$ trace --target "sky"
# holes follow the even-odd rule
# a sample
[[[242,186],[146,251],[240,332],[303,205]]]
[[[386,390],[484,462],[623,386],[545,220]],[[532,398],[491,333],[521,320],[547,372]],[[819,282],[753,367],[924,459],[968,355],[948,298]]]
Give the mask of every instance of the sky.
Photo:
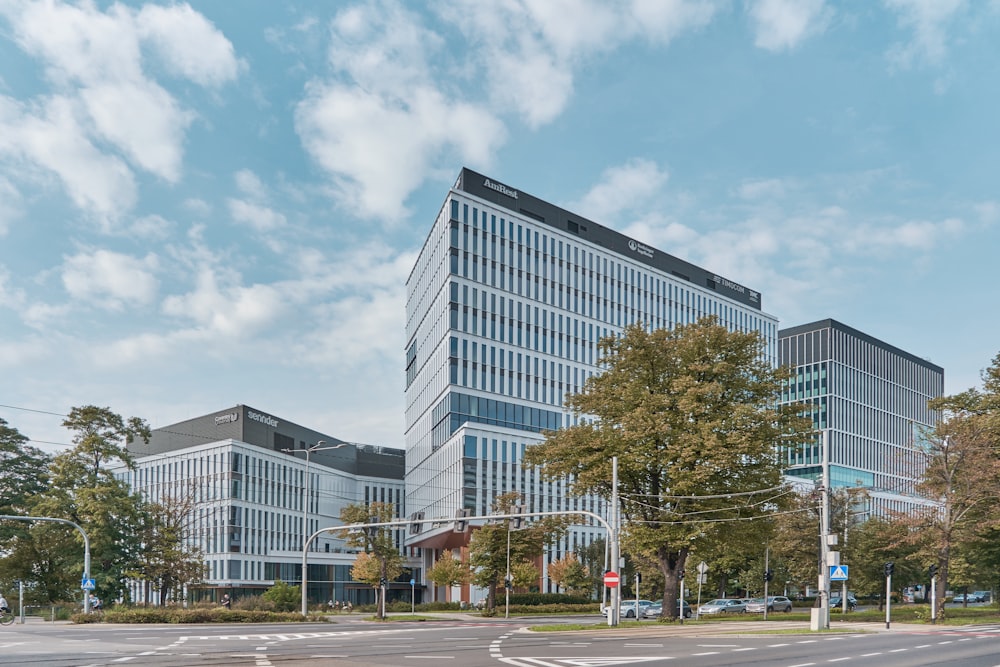
[[[403,447],[405,280],[451,185],[464,165],[761,292],[763,308],[789,327],[830,317],[943,367],[947,394],[980,385],[980,373],[1000,351],[1000,293],[995,286],[1000,236],[1000,0],[865,0],[524,0],[326,3],[264,0],[126,3],[0,0],[0,416],[45,450],[56,451],[71,441],[61,419],[74,406],[96,404],[160,427],[242,403],[347,441]]]

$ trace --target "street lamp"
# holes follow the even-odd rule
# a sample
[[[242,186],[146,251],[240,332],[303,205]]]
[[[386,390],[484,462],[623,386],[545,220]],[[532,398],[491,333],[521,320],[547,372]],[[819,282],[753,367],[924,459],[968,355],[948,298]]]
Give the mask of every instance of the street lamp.
[[[292,454],[305,452],[305,482],[303,486],[302,503],[302,528],[303,570],[301,578],[302,586],[302,613],[305,617],[307,610],[306,571],[306,550],[309,533],[307,526],[310,479],[309,471],[311,454],[315,452],[342,448],[350,444],[345,442],[334,445],[328,445],[325,441],[321,440],[311,447],[300,449],[293,449],[285,448],[280,451]]]

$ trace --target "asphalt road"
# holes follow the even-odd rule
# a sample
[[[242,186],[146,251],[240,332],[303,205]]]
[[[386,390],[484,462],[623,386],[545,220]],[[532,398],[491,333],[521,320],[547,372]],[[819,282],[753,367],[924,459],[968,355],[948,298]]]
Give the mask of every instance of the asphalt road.
[[[804,622],[715,624],[696,626],[665,626],[654,624],[641,628],[587,632],[535,633],[525,630],[539,619],[475,620],[470,617],[436,622],[376,624],[353,619],[327,624],[160,626],[77,626],[36,622],[0,628],[0,662],[6,667],[109,667],[128,664],[155,667],[185,667],[193,665],[255,667],[399,667],[415,665],[439,667],[610,667],[614,665],[716,667],[720,666],[803,667],[844,664],[877,667],[911,667],[946,664],[974,667],[1000,666],[1000,625],[959,628],[895,625],[887,632],[882,624],[852,624],[857,632],[846,634],[756,634],[765,631],[809,627]]]

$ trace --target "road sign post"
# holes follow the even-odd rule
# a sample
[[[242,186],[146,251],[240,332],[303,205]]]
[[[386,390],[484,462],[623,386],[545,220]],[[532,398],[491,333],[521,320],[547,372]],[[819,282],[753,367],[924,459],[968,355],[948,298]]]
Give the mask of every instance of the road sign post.
[[[610,588],[614,588],[618,586],[620,582],[620,575],[616,572],[610,571],[604,574],[603,581],[604,585]]]

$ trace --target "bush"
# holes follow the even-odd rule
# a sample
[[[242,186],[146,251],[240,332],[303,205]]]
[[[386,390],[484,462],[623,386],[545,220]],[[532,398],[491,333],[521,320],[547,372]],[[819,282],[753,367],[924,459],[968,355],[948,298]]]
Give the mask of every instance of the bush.
[[[80,624],[99,623],[145,624],[222,623],[264,623],[287,622],[322,622],[326,620],[324,616],[314,615],[305,618],[299,613],[258,610],[226,609],[217,605],[201,605],[188,608],[174,607],[133,607],[117,606],[102,612],[86,614],[80,613],[72,615],[71,622]]]
[[[263,593],[262,597],[273,604],[276,611],[283,612],[290,612],[298,609],[301,603],[301,587],[289,585],[288,583],[280,580],[276,580],[273,586]]]
[[[510,605],[531,606],[561,604],[590,604],[594,601],[586,596],[578,596],[566,594],[548,593],[516,593],[510,595]],[[498,591],[498,599],[502,600],[503,596],[502,591]]]

